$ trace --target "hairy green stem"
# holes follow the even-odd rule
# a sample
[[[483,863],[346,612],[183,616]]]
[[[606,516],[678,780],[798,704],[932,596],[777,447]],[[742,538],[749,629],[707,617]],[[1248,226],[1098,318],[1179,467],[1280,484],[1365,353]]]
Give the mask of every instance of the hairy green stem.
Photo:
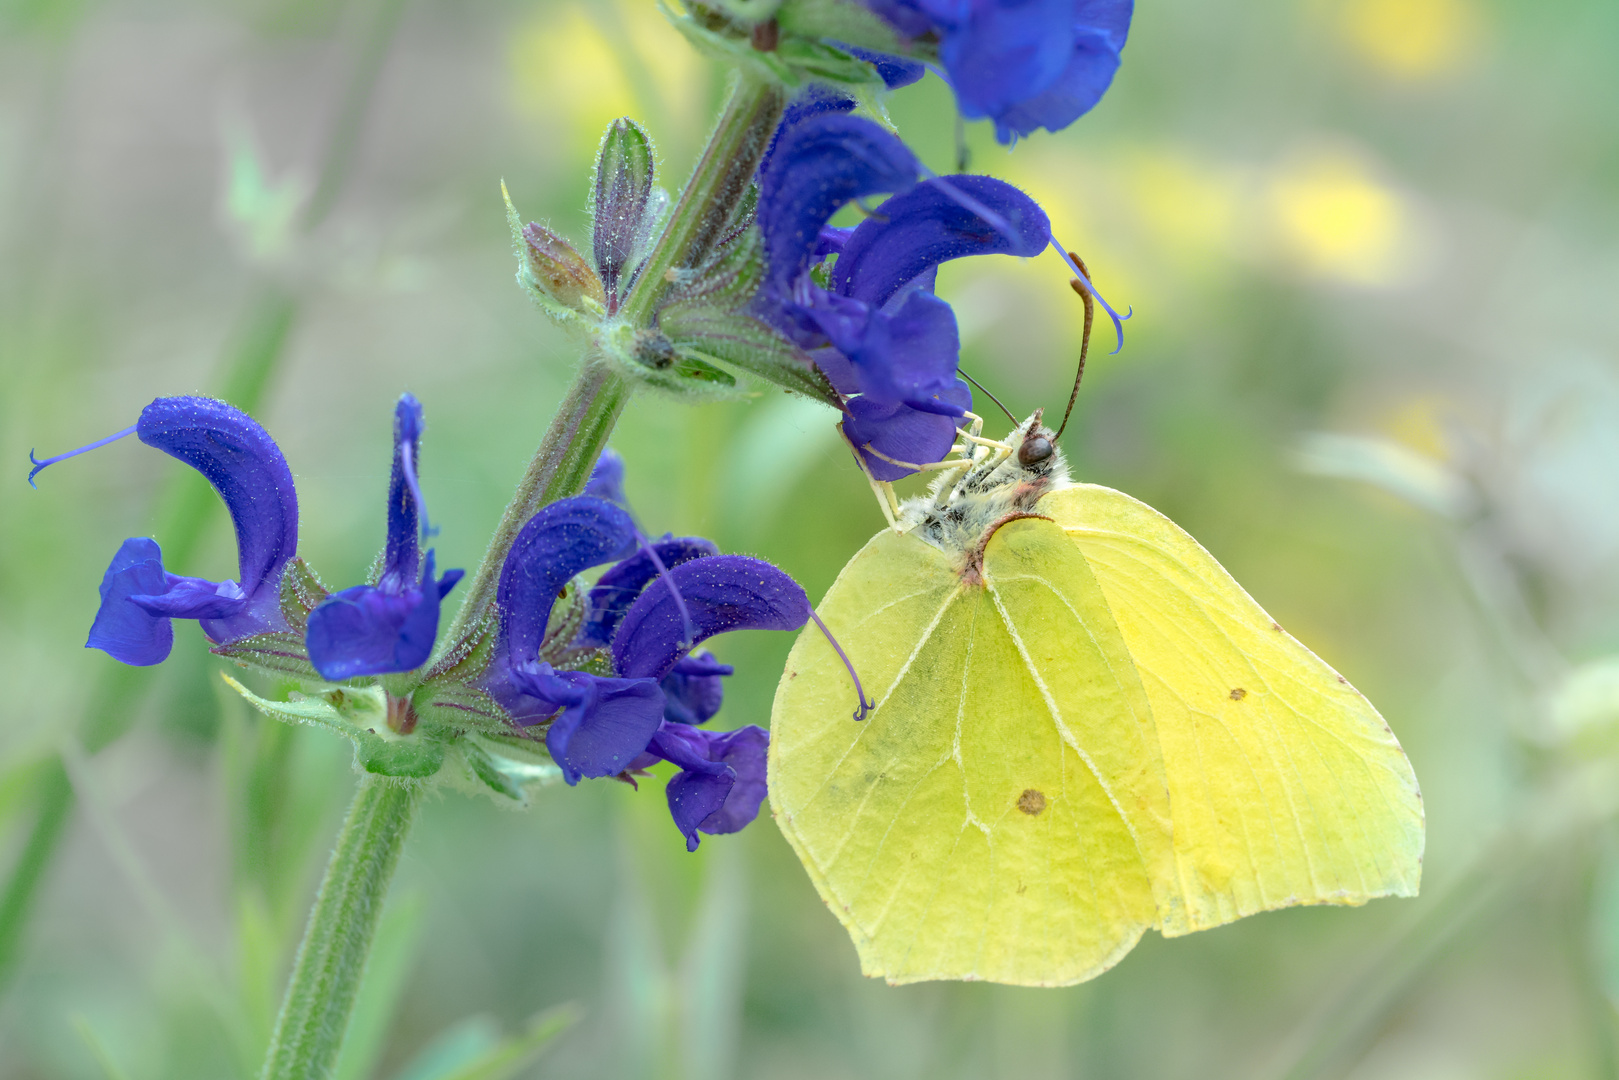
[[[492,609],[502,564],[524,523],[546,504],[581,492],[597,459],[630,396],[632,386],[603,363],[588,358],[560,406],[505,511],[488,548],[468,587],[466,598],[449,629],[440,639],[444,651],[454,650],[467,630],[475,628]]]
[[[786,93],[779,85],[742,78],[734,83],[726,106],[695,168],[619,314],[631,326],[647,325],[670,271],[696,265],[724,234],[753,177],[785,108]],[[464,602],[447,632],[440,637],[440,656],[456,651],[492,610],[502,562],[524,523],[546,503],[579,493],[631,394],[632,384],[595,356],[587,355],[578,377],[558,409],[467,588]]]
[[[362,777],[349,813],[339,834],[302,941],[259,1080],[322,1080],[329,1076],[339,1054],[386,894],[426,784],[420,781],[403,781],[368,774]]]
[[[736,206],[742,201],[784,110],[787,96],[779,84],[754,80],[744,75],[737,77],[723,113],[673,211],[668,224],[639,273],[635,285],[619,311],[622,318],[633,326],[645,326],[650,320],[656,301],[666,287],[668,272],[698,265],[724,234]]]

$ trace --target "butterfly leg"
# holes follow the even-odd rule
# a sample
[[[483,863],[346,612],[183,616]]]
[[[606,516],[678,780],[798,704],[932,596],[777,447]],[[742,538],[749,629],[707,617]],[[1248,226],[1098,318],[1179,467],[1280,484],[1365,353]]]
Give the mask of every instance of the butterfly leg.
[[[877,480],[872,474],[864,459],[847,435],[841,423],[837,425],[840,434],[849,446],[856,462],[870,485],[889,526],[897,532],[902,531],[898,522],[900,507],[891,483]]]

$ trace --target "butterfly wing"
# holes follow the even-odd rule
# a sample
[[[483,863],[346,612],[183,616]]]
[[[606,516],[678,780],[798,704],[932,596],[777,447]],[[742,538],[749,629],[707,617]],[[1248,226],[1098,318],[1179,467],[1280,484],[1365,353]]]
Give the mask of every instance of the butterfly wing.
[[[948,978],[1051,986],[1082,981],[1114,964],[1158,918],[1153,884],[1172,875],[1166,787],[1144,694],[1099,587],[1073,543],[1047,522],[1021,521],[1003,528],[988,545],[983,586],[964,586],[946,556],[916,538],[883,532],[849,562],[818,610],[854,661],[877,707],[863,724],[850,719],[856,696],[843,665],[813,625],[800,637],[789,658],[773,709],[769,783],[774,815],[829,906],[851,933],[866,973],[897,983]]]
[[[1146,689],[1169,784],[1175,863],[1171,901],[1161,913],[1161,931],[1169,937],[1219,925],[1258,911],[1311,903],[1357,904],[1384,895],[1414,896],[1418,888],[1424,839],[1423,807],[1415,776],[1393,733],[1371,704],[1331,668],[1281,629],[1195,540],[1158,512],[1119,491],[1078,484],[1041,498],[1036,510],[1053,518],[1082,552],[1103,592]]]

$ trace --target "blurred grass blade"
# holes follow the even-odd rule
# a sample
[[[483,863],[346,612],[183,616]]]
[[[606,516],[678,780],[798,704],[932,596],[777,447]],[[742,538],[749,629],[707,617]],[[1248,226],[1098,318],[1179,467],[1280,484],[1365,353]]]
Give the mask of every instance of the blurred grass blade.
[[[60,758],[54,757],[45,763],[36,779],[35,797],[36,812],[31,830],[11,868],[4,890],[0,895],[0,986],[4,985],[14,971],[20,948],[23,930],[27,923],[37,891],[63,833],[73,805],[73,788]]]
[[[682,986],[679,1001],[682,1014],[676,1028],[686,1076],[721,1080],[733,1074],[737,1045],[740,1037],[747,920],[746,883],[741,851],[735,845],[715,844],[707,862],[704,887],[679,975]]]
[[[324,220],[350,174],[365,117],[404,7],[404,0],[377,0],[349,73],[314,190],[299,224],[306,235]],[[286,345],[300,308],[296,296],[266,282],[246,312],[213,384],[226,399],[250,414],[258,410],[267,387],[286,350]],[[36,822],[0,892],[0,992],[8,983],[34,896],[51,862],[73,804],[73,789],[60,762],[40,786]],[[87,753],[95,753],[125,734],[157,679],[156,673],[110,664],[89,695],[89,705],[78,726],[78,740]],[[208,512],[215,497],[204,481],[178,472],[169,483],[160,533],[167,553],[177,566],[186,561],[201,541],[206,524],[220,516]]]
[[[97,1035],[86,1017],[76,1013],[73,1017],[73,1024],[82,1041],[95,1059],[106,1080],[130,1080],[129,1075],[118,1065]]]
[[[422,935],[425,905],[420,894],[413,893],[399,898],[385,908],[366,967],[366,972],[332,1080],[366,1080],[373,1074],[385,1048],[385,1038],[413,968]]]
[[[1294,466],[1303,473],[1371,483],[1417,507],[1450,519],[1461,519],[1475,511],[1475,499],[1464,480],[1444,464],[1387,439],[1322,432],[1305,433],[1294,450]]]
[[[434,1040],[395,1080],[508,1080],[536,1060],[554,1039],[578,1021],[580,1012],[573,1004],[565,1004],[536,1015],[523,1033],[503,1040],[498,1039],[493,1023],[484,1017],[473,1017],[453,1027]]]

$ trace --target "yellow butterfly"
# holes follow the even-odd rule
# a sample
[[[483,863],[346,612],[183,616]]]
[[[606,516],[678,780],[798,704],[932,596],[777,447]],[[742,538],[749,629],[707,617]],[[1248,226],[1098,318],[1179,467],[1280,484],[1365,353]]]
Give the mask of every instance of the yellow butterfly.
[[[1095,977],[1121,959],[1149,927],[1173,937],[1299,903],[1358,905],[1374,897],[1417,893],[1425,823],[1417,779],[1390,728],[1363,695],[1271,619],[1195,540],[1158,512],[1117,490],[1071,482],[1062,453],[1038,411],[1000,444],[981,437],[978,419],[928,495],[908,501],[844,569],[817,610],[876,702],[864,723],[849,716],[859,693],[838,655],[819,632],[805,632],[793,647],[774,701],[767,781],[774,815],[825,901],[853,936],[865,973],[899,983],[936,979],[978,979],[1025,985],[1067,985]]]

